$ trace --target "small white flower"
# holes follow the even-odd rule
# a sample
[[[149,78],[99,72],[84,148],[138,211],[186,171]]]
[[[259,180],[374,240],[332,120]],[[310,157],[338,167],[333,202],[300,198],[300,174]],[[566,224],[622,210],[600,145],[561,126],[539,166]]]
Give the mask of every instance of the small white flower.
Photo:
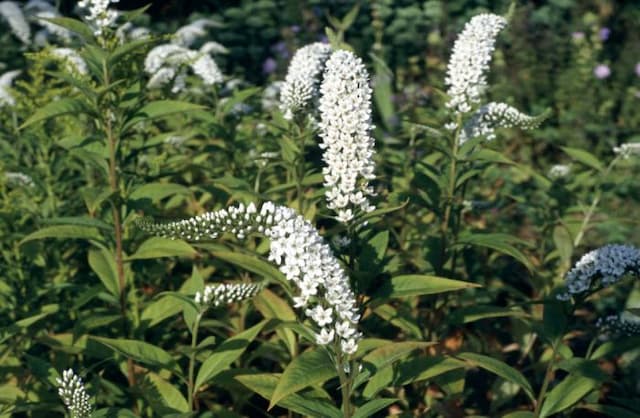
[[[95,35],[101,35],[105,29],[113,26],[119,14],[116,10],[109,9],[109,7],[112,3],[116,3],[120,0],[82,0],[78,2],[78,6],[83,9],[86,9],[87,13],[85,16],[85,20],[93,27]]]
[[[316,334],[316,343],[319,345],[326,345],[334,341],[334,330],[332,329],[330,330],[326,328],[322,328],[319,334]]]
[[[67,71],[79,74],[84,75],[88,74],[88,68],[86,63],[78,53],[77,51],[70,48],[55,48],[51,50],[51,55],[65,63]]]
[[[322,305],[318,305],[313,309],[308,309],[306,312],[307,316],[310,316],[320,327],[324,327],[326,325],[330,324],[333,320],[333,312],[332,308],[323,309]]]
[[[568,176],[570,172],[570,166],[562,164],[556,164],[551,167],[548,172],[548,177],[555,179],[562,178]]]
[[[545,118],[545,115],[535,117],[529,116],[504,103],[490,102],[479,109],[475,112],[460,134],[460,143],[464,143],[467,140],[482,136],[486,137],[487,141],[496,138],[495,128],[506,128],[517,127],[521,129],[528,130],[537,128]]]
[[[350,339],[346,340],[342,340],[341,343],[341,347],[343,352],[347,354],[353,354],[357,351],[358,345],[355,339]]]

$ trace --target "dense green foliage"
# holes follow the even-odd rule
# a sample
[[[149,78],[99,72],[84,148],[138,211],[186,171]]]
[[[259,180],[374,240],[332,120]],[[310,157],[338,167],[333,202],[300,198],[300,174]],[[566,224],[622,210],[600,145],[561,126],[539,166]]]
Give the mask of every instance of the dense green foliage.
[[[64,1],[61,8],[67,17],[50,21],[73,32],[69,40],[53,37],[43,44],[22,44],[0,18],[0,72],[22,70],[7,91],[16,103],[0,105],[0,416],[49,417],[69,414],[58,395],[58,378],[70,367],[85,380],[94,416],[255,417],[307,416],[330,417],[628,417],[639,417],[640,335],[606,334],[597,321],[611,314],[639,312],[640,292],[632,277],[570,300],[558,298],[571,267],[584,253],[609,243],[639,244],[640,156],[615,154],[614,147],[640,139],[640,8],[629,2],[564,0],[529,2],[442,1],[304,1],[203,2],[190,16],[172,1],[122,13],[117,23],[149,28],[152,36],[129,38],[109,29],[99,35]],[[292,54],[305,44],[326,39],[334,49],[347,49],[362,58],[371,76],[375,149],[374,212],[358,213],[353,223],[342,224],[325,204],[317,106],[289,121],[280,109],[275,82],[284,79]],[[269,240],[254,235],[242,240],[225,233],[216,239],[184,240],[152,236],[149,217],[163,223],[233,206],[268,201],[299,211],[327,242],[349,277],[361,314],[359,347],[352,357],[317,344],[310,321],[291,301],[296,291],[269,259]],[[541,126],[534,130],[498,129],[496,138],[459,139],[464,127],[444,129],[451,117],[444,79],[454,40],[468,20],[482,11],[508,16],[508,26],[500,33],[489,76],[488,97],[540,116]],[[144,59],[153,48],[166,43],[182,24],[201,18],[215,19],[195,44],[217,41],[227,49],[213,55],[225,78],[223,83],[206,83],[196,71],[184,72],[186,88],[150,87]],[[259,283],[247,301],[203,308],[199,298],[208,283]],[[55,53],[60,44],[78,51],[87,68],[83,72]],[[568,166],[569,174],[551,170],[556,163]]]

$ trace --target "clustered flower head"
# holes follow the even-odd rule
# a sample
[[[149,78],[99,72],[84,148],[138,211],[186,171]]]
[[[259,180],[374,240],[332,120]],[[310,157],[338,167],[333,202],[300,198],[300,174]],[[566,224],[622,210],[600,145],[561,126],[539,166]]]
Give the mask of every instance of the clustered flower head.
[[[556,164],[551,167],[548,172],[548,177],[555,179],[566,177],[570,172],[570,167],[569,165],[561,164]]]
[[[317,99],[320,79],[325,63],[331,52],[331,47],[327,44],[317,42],[305,46],[299,49],[294,55],[288,68],[288,71],[281,89],[281,109],[286,119],[292,119],[295,113],[302,111]]]
[[[466,113],[472,110],[473,106],[479,104],[487,85],[486,74],[490,64],[495,46],[495,41],[499,32],[506,26],[507,22],[505,18],[494,14],[480,14],[472,18],[466,25],[454,44],[453,51],[447,69],[445,83],[448,87],[447,92],[451,100],[446,105],[457,113]]]
[[[23,12],[17,3],[12,1],[0,1],[0,16],[6,21],[14,35],[24,44],[26,45],[30,44],[31,32],[30,27],[25,17]]]
[[[625,159],[627,159],[633,155],[640,155],[640,142],[636,143],[625,143],[620,145],[613,148],[614,153],[620,156]]]
[[[217,53],[218,49],[210,43],[205,43],[200,50],[192,50],[186,47],[176,44],[170,43],[157,46],[150,51],[145,59],[144,67],[146,71],[151,77],[148,83],[148,88],[156,88],[164,86],[173,80],[174,84],[172,90],[174,92],[178,92],[184,89],[186,82],[186,75],[183,69],[188,66],[202,80],[205,85],[213,85],[223,82],[223,76],[217,64],[211,56],[212,51]]]
[[[82,379],[76,375],[72,369],[69,369],[65,371],[64,370],[62,379],[56,377],[56,381],[59,385],[58,392],[68,410],[72,418],[90,418],[92,408],[89,402],[90,398],[85,389]]]
[[[589,252],[582,257],[567,274],[565,278],[565,283],[568,291],[557,297],[562,300],[568,300],[573,296],[580,295],[591,290],[597,290],[598,287],[606,287],[615,284],[627,273],[640,273],[640,249],[629,245],[623,245],[614,244],[605,246]]]
[[[490,102],[479,109],[475,112],[460,134],[460,144],[472,138],[483,136],[488,140],[496,139],[495,128],[506,128],[517,127],[525,130],[534,129],[538,127],[546,117],[544,114],[536,117],[526,115],[513,107],[505,103]]]
[[[65,64],[66,70],[70,72],[75,73],[82,75],[88,74],[88,68],[86,63],[76,50],[69,48],[53,48],[50,52],[53,57],[61,61]]]
[[[82,0],[77,3],[80,8],[87,9],[88,13],[85,17],[88,23],[92,25],[94,29],[94,34],[97,36],[101,35],[104,30],[105,29],[112,26],[115,22],[118,16],[118,11],[109,8],[110,4],[119,2],[119,0]]]
[[[329,345],[346,354],[355,353],[360,336],[357,326],[360,316],[357,311],[355,295],[350,287],[349,279],[328,245],[310,223],[292,209],[269,202],[264,202],[259,210],[254,204],[233,206],[229,208],[207,213],[190,219],[168,224],[157,224],[147,221],[139,222],[140,227],[146,230],[159,235],[196,241],[216,238],[223,233],[230,233],[241,239],[258,232],[270,239],[270,250],[268,259],[276,264],[285,277],[295,285],[299,293],[293,299],[295,307],[302,308],[305,315],[315,323],[316,341],[319,345]]]
[[[21,70],[14,70],[3,73],[0,77],[0,108],[6,105],[11,106],[15,106],[15,100],[9,91],[9,87],[10,88],[15,78],[20,74]]]
[[[623,315],[611,315],[598,319],[596,325],[603,334],[631,336],[640,334],[640,318],[634,316],[622,314]]]
[[[226,283],[222,284],[207,285],[202,292],[196,292],[194,299],[197,305],[204,309],[210,306],[216,307],[222,305],[230,304],[235,302],[239,302],[252,297],[256,295],[264,286],[260,283]]]
[[[179,28],[174,35],[174,43],[186,47],[190,47],[199,39],[207,35],[207,28],[220,26],[220,23],[212,19],[201,18],[203,19],[198,19],[190,23]]]
[[[368,198],[374,195],[373,187],[369,185],[369,181],[375,178],[373,157],[375,152],[375,141],[371,134],[373,127],[371,120],[371,89],[368,82],[368,74],[362,60],[349,51],[340,50],[333,53],[327,61],[323,80],[320,89],[320,111],[321,119],[319,123],[321,140],[320,147],[324,150],[323,159],[327,165],[323,170],[328,208],[337,212],[337,219],[345,223],[351,221],[355,216],[357,211],[369,212],[375,209],[370,203]]]
[[[4,176],[6,184],[12,187],[34,187],[35,185],[33,180],[29,175],[19,172],[6,172]]]

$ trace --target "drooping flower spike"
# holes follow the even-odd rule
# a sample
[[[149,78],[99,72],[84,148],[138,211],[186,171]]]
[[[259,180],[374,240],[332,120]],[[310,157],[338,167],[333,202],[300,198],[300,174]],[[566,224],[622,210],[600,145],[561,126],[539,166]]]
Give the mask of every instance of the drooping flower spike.
[[[610,286],[616,283],[629,273],[640,274],[640,249],[629,245],[607,245],[589,252],[582,257],[567,274],[565,280],[567,291],[557,296],[562,300],[568,300],[573,296],[578,296],[583,295],[590,291],[595,291],[601,288]]]
[[[254,296],[263,288],[263,283],[224,283],[220,284],[207,285],[202,292],[198,291],[194,296],[194,300],[201,310],[205,310],[209,307],[215,307],[245,300]]]
[[[525,130],[537,129],[546,118],[548,113],[537,116],[529,116],[509,105],[504,103],[490,102],[476,111],[471,118],[465,125],[460,135],[460,143],[464,143],[468,139],[483,136],[488,140],[496,139],[495,129],[499,128],[507,128],[516,127]]]
[[[621,336],[629,336],[640,335],[640,318],[630,315],[622,314],[620,315],[611,315],[598,319],[596,325],[601,333],[606,335]]]
[[[92,408],[89,402],[90,398],[86,391],[82,379],[73,372],[72,368],[64,371],[61,378],[56,378],[56,382],[58,383],[58,392],[69,412],[71,418],[89,418],[91,415]]]
[[[0,108],[6,105],[11,106],[15,106],[15,100],[9,91],[9,87],[10,88],[14,80],[21,72],[20,70],[14,70],[3,73],[0,77]]]
[[[144,220],[138,223],[142,229],[158,235],[195,241],[214,239],[225,233],[229,233],[242,240],[251,234],[260,234],[270,239],[270,250],[268,259],[276,264],[285,277],[294,284],[298,291],[293,299],[295,307],[302,308],[305,315],[311,319],[316,333],[316,342],[320,345],[328,345],[331,349],[344,354],[353,354],[356,350],[360,334],[357,330],[359,315],[355,296],[350,286],[349,279],[328,245],[310,223],[292,209],[265,201],[259,209],[252,203],[247,206],[241,204],[174,223],[160,224]]]
[[[18,3],[11,1],[0,1],[0,17],[4,19],[14,35],[25,45],[29,45],[31,37],[31,30],[23,12]]]
[[[296,51],[288,68],[287,74],[281,88],[280,107],[284,115],[285,119],[292,119],[295,114],[305,110],[317,99],[318,95],[321,75],[324,69],[325,63],[331,52],[331,47],[327,44],[317,42],[305,46]]]
[[[320,111],[321,119],[319,124],[321,140],[320,147],[324,150],[323,157],[326,166],[323,171],[326,190],[327,207],[337,212],[337,219],[344,223],[351,221],[358,212],[369,212],[375,209],[368,199],[375,194],[368,182],[375,178],[374,168],[375,141],[371,134],[373,127],[371,119],[371,90],[367,71],[361,59],[348,51],[340,50],[333,53],[328,60],[320,90]]]
[[[508,23],[504,17],[493,14],[481,14],[474,17],[467,23],[455,42],[450,60],[448,64],[445,82],[448,88],[447,92],[450,99],[446,105],[456,113],[467,113],[480,103],[483,94],[487,87],[487,80],[486,76],[495,46],[496,36]]]

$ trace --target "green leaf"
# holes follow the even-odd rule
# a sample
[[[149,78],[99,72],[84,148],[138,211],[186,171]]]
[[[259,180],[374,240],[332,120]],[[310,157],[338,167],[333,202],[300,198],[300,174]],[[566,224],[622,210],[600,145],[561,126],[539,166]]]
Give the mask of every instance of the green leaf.
[[[142,121],[155,119],[181,113],[203,109],[203,106],[187,102],[168,100],[151,101],[141,108],[127,121],[123,127],[124,132],[136,124]]]
[[[395,307],[390,304],[382,304],[373,308],[373,312],[378,316],[404,331],[408,336],[421,339],[424,337],[423,332],[423,328],[416,323],[415,319],[408,315],[402,315]],[[380,301],[374,301],[374,306]]]
[[[134,41],[127,42],[119,46],[112,52],[108,58],[109,62],[111,66],[115,65],[127,55],[134,52],[141,50],[148,45],[156,42],[156,39],[153,37],[145,37],[145,38],[133,40]]]
[[[197,252],[195,249],[185,242],[180,240],[176,240],[160,237],[151,237],[142,243],[134,254],[127,258],[127,261],[134,260],[146,259],[177,256],[180,257],[189,257],[194,256]]]
[[[535,396],[531,387],[531,386],[524,376],[517,370],[503,362],[494,358],[474,353],[460,353],[455,356],[468,361],[475,365],[499,376],[522,387],[531,400],[535,400]]]
[[[579,149],[567,147],[561,147],[563,151],[569,155],[572,159],[594,169],[601,172],[604,171],[604,167],[599,158],[595,156],[587,151]]]
[[[138,415],[134,414],[131,410],[127,409],[123,409],[111,407],[109,408],[102,408],[95,411],[91,413],[91,418],[138,418]]]
[[[260,92],[262,88],[256,87],[253,87],[241,90],[234,93],[232,97],[220,104],[220,108],[223,114],[229,113],[234,107],[236,105],[243,102],[250,97]]]
[[[268,289],[264,289],[253,298],[253,303],[257,310],[267,319],[276,318],[285,322],[292,322],[296,320],[296,316],[290,304]],[[275,330],[281,341],[286,345],[289,352],[293,357],[297,354],[297,346],[295,334],[291,329],[280,327]]]
[[[386,300],[389,298],[401,298],[428,295],[479,287],[479,285],[473,283],[433,276],[423,275],[400,275],[392,278],[383,284],[379,290],[374,294],[374,298],[381,300]]]
[[[284,371],[272,395],[268,409],[272,408],[282,399],[307,387],[321,384],[336,375],[335,367],[325,348],[320,347],[313,350],[307,351],[295,358],[287,367]]]
[[[610,405],[594,404],[588,404],[582,405],[579,408],[601,413],[602,415],[611,417],[620,418],[640,418],[640,414],[620,407]]]
[[[220,346],[216,348],[210,356],[201,366],[198,372],[194,388],[194,394],[204,384],[228,367],[241,356],[248,346],[256,337],[264,327],[267,321],[262,321],[256,325],[224,341]]]
[[[69,238],[102,241],[102,237],[96,228],[71,225],[57,225],[59,226],[54,226],[42,228],[28,235],[20,241],[21,245],[29,241],[48,238]]]
[[[383,398],[379,399],[375,399],[370,401],[358,408],[352,418],[367,418],[373,415],[380,410],[387,407],[397,401],[399,399],[391,398]]]
[[[599,385],[599,381],[590,377],[583,376],[576,374],[570,374],[559,384],[550,391],[546,396],[540,411],[540,418],[547,417],[561,412],[575,404],[597,387]]]
[[[155,373],[147,372],[141,386],[141,391],[157,415],[165,416],[172,413],[189,412],[190,409],[187,401],[178,389],[172,384]]]
[[[471,306],[462,308],[454,311],[451,317],[452,323],[459,324],[464,324],[490,318],[507,317],[528,317],[529,315],[521,309],[517,308],[502,307],[485,305],[473,305]]]
[[[431,379],[445,373],[466,367],[466,363],[458,359],[446,357],[426,357],[422,356],[399,364],[394,382],[394,386],[403,386],[412,383]]]
[[[142,341],[127,339],[117,339],[94,336],[90,336],[91,339],[100,343],[121,354],[138,362],[166,369],[171,371],[178,375],[182,374],[179,366],[170,354],[161,348],[151,344]]]
[[[534,267],[525,255],[511,243],[517,243],[529,246],[530,244],[518,238],[508,234],[496,233],[484,233],[482,234],[470,234],[461,236],[455,244],[454,247],[467,245],[485,247],[495,250],[501,253],[512,257],[524,265],[529,271],[533,271]]]
[[[93,32],[89,26],[79,20],[65,17],[50,17],[46,18],[42,17],[37,17],[37,19],[46,21],[62,27],[67,29],[79,35],[86,41],[94,43],[95,39]]]
[[[76,115],[85,113],[87,109],[87,105],[83,102],[81,100],[69,98],[63,98],[58,100],[54,100],[38,110],[19,127],[23,129],[38,122],[46,120],[63,115],[72,114]]]
[[[516,411],[507,414],[501,417],[502,418],[535,418],[535,416],[533,412],[529,411]]]
[[[128,198],[132,200],[144,199],[148,199],[155,203],[167,197],[178,194],[182,194],[186,195],[189,194],[189,189],[183,185],[172,183],[149,183],[136,188],[135,188]]]
[[[165,295],[152,302],[146,306],[141,315],[140,319],[142,323],[146,323],[147,327],[153,327],[166,319],[178,314],[184,309],[185,301],[181,299],[175,293],[172,295]],[[186,298],[186,296],[181,295],[182,296]]]
[[[120,287],[115,263],[113,254],[106,248],[101,248],[97,250],[95,249],[90,250],[88,256],[88,261],[91,268],[96,274],[103,284],[106,289],[115,297],[119,297],[120,293]]]
[[[103,221],[98,219],[82,216],[78,216],[76,217],[57,217],[44,219],[42,222],[46,225],[73,225],[80,226],[93,227],[104,230],[110,232],[114,231],[114,226]]]
[[[357,376],[352,387],[356,388],[360,385],[365,382],[374,374],[378,371],[390,365],[396,361],[407,356],[416,350],[428,347],[437,343],[431,342],[415,341],[393,342],[389,341],[389,343],[375,349],[362,358],[361,362],[363,369]]]
[[[333,405],[325,399],[298,394],[291,394],[278,402],[279,406],[309,417],[343,418],[343,414]],[[233,376],[235,379],[252,391],[258,394],[267,400],[271,399],[276,386],[280,379],[281,374],[249,374]]]
[[[291,293],[290,286],[284,275],[275,267],[271,264],[255,256],[235,252],[219,251],[212,252],[212,256],[233,264],[237,266],[259,275],[268,280],[281,284],[289,294]]]

